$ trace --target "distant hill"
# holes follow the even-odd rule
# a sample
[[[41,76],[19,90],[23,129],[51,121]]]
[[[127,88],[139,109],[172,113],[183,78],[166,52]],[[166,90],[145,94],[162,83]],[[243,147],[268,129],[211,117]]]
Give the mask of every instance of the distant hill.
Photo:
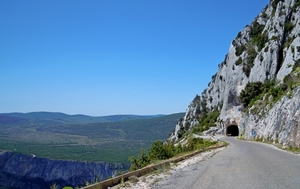
[[[10,124],[23,122],[27,122],[28,120],[23,118],[11,116],[5,115],[1,115],[0,113],[0,124]]]
[[[177,121],[184,116],[184,113],[180,113],[168,115],[152,115],[148,116],[132,115],[116,115],[99,117],[95,117],[83,115],[69,115],[61,113],[39,112],[33,112],[31,113],[10,113],[0,114],[0,150],[8,150],[29,155],[33,154],[39,157],[54,159],[62,159],[88,161],[99,162],[97,161],[128,163],[128,157],[138,155],[141,149],[148,149],[154,140],[166,140],[174,128]]]
[[[164,115],[121,115],[99,116],[96,117],[92,116],[78,114],[76,115],[69,115],[64,113],[56,112],[31,112],[29,113],[1,113],[0,116],[0,122],[4,120],[4,119],[13,118],[20,118],[30,120],[46,120],[55,122],[59,122],[72,124],[85,123],[89,123],[110,122],[115,122],[128,120],[147,119],[151,118],[160,117]],[[7,117],[2,117],[5,116]]]

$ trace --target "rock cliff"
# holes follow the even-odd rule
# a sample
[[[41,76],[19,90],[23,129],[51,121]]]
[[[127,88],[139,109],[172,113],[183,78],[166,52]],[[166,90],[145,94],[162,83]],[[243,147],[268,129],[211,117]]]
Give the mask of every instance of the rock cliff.
[[[85,186],[87,182],[92,183],[106,179],[113,176],[118,170],[122,170],[128,169],[128,166],[108,163],[97,163],[75,162],[67,161],[53,160],[20,154],[16,154],[12,152],[5,152],[0,155],[0,186],[15,189],[15,188],[30,189],[39,189],[50,188],[53,184],[57,184],[57,188],[61,188],[65,186],[70,186],[74,187],[79,186]]]
[[[217,73],[213,76],[211,81],[201,95],[197,95],[189,105],[185,115],[177,124],[174,132],[170,135],[169,140],[177,141],[185,133],[189,131],[201,121],[201,113],[206,112],[219,111],[220,114],[214,127],[203,133],[209,134],[213,132],[216,133],[226,134],[228,126],[233,125],[238,125],[239,133],[248,138],[253,137],[254,134],[259,137],[276,139],[283,144],[300,147],[299,140],[300,140],[299,121],[299,89],[297,82],[298,75],[296,71],[300,63],[300,0],[271,0],[270,2],[254,20],[251,24],[246,26],[237,36],[230,45],[229,51],[224,61],[219,64]],[[278,86],[292,80],[288,78],[293,78],[293,82],[286,95],[282,95],[278,101],[271,102],[268,98],[273,98],[266,95],[263,101],[267,103],[260,107],[261,111],[255,114],[253,113],[254,105],[247,108],[241,101],[240,95],[248,83],[255,82],[259,82],[274,81],[277,87]]]

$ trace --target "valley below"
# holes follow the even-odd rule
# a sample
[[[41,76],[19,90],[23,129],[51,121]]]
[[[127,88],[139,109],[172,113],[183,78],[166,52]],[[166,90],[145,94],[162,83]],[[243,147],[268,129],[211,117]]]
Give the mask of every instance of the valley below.
[[[183,113],[169,115],[147,116],[113,116],[118,119],[112,119],[100,121],[92,117],[73,116],[62,114],[43,112],[44,113],[14,114],[0,114],[0,148],[1,152],[0,159],[1,163],[0,172],[0,186],[10,188],[49,188],[50,185],[56,184],[60,187],[67,186],[81,186],[98,181],[104,180],[129,169],[130,163],[128,157],[138,155],[142,149],[147,150],[155,140],[166,140],[169,134],[173,130],[176,123],[183,115]]]

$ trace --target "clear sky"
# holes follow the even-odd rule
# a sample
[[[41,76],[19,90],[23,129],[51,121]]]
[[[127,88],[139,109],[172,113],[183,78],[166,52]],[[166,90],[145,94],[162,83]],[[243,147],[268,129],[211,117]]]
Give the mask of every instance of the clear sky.
[[[42,111],[61,112],[69,114],[83,114],[95,116],[122,114],[168,114],[180,112],[184,112],[197,93],[200,95],[218,69],[218,64],[222,62],[229,49],[230,43],[245,26],[251,23],[264,7],[268,4],[269,0],[230,0],[226,1],[198,0],[66,0],[1,0],[0,6],[0,113],[9,112],[23,112]]]

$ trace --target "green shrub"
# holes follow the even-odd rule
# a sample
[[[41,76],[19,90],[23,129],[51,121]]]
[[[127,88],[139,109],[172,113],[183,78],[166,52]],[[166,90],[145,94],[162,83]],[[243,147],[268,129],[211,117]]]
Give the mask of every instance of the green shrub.
[[[273,0],[271,4],[274,10],[275,9],[276,9],[278,3],[284,0]]]
[[[207,130],[211,127],[217,126],[216,125],[216,123],[218,118],[220,114],[221,113],[217,110],[212,111],[207,113],[207,112],[204,113],[203,111],[199,116],[199,124],[195,125],[192,130],[192,133],[202,133],[202,132]]]
[[[254,61],[257,55],[257,53],[255,49],[252,45],[249,45],[247,49],[248,58],[247,59],[248,62],[246,62],[250,65],[251,69],[254,65]]]
[[[291,29],[293,29],[295,25],[291,22],[289,21],[285,23],[284,27],[285,31],[289,32],[293,30]]]
[[[293,68],[293,72],[297,70],[298,67],[299,69],[300,65],[300,59],[299,59],[295,61]],[[300,51],[299,50],[299,52],[300,52]]]
[[[133,156],[129,157],[130,163],[131,161],[131,165],[130,169],[131,171],[139,169],[146,166],[150,164],[150,160],[147,154],[146,155],[142,149],[141,152],[141,153],[139,157],[137,158]]]
[[[264,29],[265,25],[260,25],[256,20],[252,25],[251,30],[249,34],[250,35],[252,44],[256,45],[258,47],[258,51],[260,51],[264,48],[266,41],[267,43],[269,39],[268,38],[267,32],[262,33]]]
[[[235,56],[239,56],[246,50],[246,46],[244,45],[237,46],[239,45],[237,45],[235,49],[236,50],[235,54],[237,55]]]
[[[248,82],[244,90],[241,91],[240,95],[240,99],[245,108],[246,107],[247,107],[251,101],[253,99],[262,93],[262,83],[260,82]]]
[[[264,33],[261,35],[260,35],[256,38],[254,38],[254,44],[256,44],[258,48],[258,51],[260,51],[264,48],[265,44],[266,43],[267,43],[269,39],[268,40],[268,36],[266,32]]]
[[[283,46],[284,48],[288,48],[294,40],[296,37],[294,36],[292,36],[287,39],[286,40]]]
[[[155,141],[152,145],[150,149],[148,154],[149,158],[149,159],[154,160],[161,160],[168,159],[174,155],[174,153],[175,149],[173,144],[169,142],[167,144],[163,144],[163,142],[161,141]]]
[[[290,90],[293,83],[291,76],[287,75],[284,79],[284,83],[279,85],[275,86],[275,81],[273,80],[268,80],[264,83],[258,82],[248,82],[244,90],[242,90],[239,97],[241,101],[245,108],[253,106],[256,102],[258,100],[262,100],[263,96],[268,95],[272,95],[273,99],[272,101],[275,102],[279,100],[282,96],[286,94],[288,90]]]
[[[257,53],[254,47],[250,43],[249,45],[248,43],[246,52],[248,56],[247,59],[247,61],[245,62],[243,62],[243,67],[242,69],[246,76],[249,77],[250,75],[251,70],[254,65],[254,61],[257,55]],[[238,62],[235,63],[240,63],[240,61],[239,59]]]
[[[264,25],[259,24],[256,20],[252,23],[251,27],[251,31],[249,32],[249,36],[252,38],[257,36],[258,35],[263,31],[264,27]]]
[[[235,65],[238,65],[242,64],[242,58],[240,57],[236,60]]]
[[[297,1],[293,7],[294,8],[292,8],[295,13],[296,11],[298,6],[300,6],[300,1],[298,0]]]
[[[130,171],[140,169],[150,164],[151,162],[159,160],[163,160],[168,159],[176,155],[181,153],[195,150],[201,148],[207,147],[211,145],[216,144],[216,142],[207,141],[202,139],[203,138],[189,138],[186,146],[183,146],[180,144],[175,147],[173,143],[169,142],[168,143],[164,143],[161,141],[155,141],[152,145],[147,154],[142,151],[139,157],[130,157],[129,159],[131,163]]]
[[[288,85],[284,83],[285,84],[282,84],[276,87],[271,88],[270,92],[273,97],[273,101],[275,102],[279,100],[285,93],[286,95],[286,90],[288,89]]]
[[[190,138],[188,142],[188,146],[187,147],[189,151],[195,150],[196,149],[198,144],[203,144],[203,139],[201,138]]]

